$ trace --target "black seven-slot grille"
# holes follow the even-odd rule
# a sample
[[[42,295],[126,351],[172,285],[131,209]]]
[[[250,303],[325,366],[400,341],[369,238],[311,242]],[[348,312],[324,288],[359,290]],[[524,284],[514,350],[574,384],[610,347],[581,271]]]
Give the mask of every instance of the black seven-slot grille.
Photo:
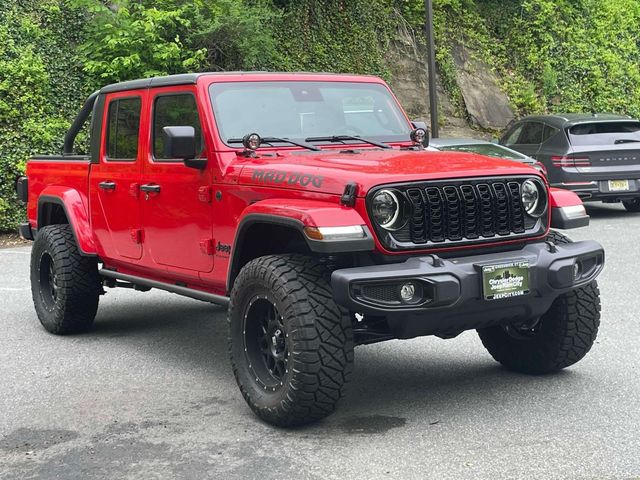
[[[462,243],[477,243],[485,240],[529,236],[542,234],[546,228],[546,214],[539,220],[526,215],[521,198],[521,185],[528,177],[514,178],[471,179],[454,182],[444,181],[399,185],[384,187],[403,193],[408,205],[408,220],[403,227],[395,231],[387,231],[381,228],[377,228],[382,241],[389,247],[396,249],[421,248]]]

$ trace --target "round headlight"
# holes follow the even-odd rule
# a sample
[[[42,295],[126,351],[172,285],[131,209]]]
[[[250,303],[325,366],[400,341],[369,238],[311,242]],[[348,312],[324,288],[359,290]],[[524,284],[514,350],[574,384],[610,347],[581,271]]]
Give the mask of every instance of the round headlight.
[[[376,193],[372,200],[371,206],[373,219],[375,220],[377,224],[386,229],[393,229],[397,222],[400,215],[400,204],[396,193],[390,190],[385,189]]]
[[[523,206],[527,214],[533,217],[540,217],[546,210],[546,198],[544,188],[540,183],[532,180],[525,180],[522,185],[521,196]]]

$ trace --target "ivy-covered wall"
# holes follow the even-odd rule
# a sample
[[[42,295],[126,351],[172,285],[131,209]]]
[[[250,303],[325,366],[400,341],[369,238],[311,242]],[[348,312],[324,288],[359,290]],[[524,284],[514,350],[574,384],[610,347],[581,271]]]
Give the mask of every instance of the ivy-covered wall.
[[[609,112],[640,116],[640,2],[632,0],[434,0],[438,67],[445,86],[455,101],[462,101],[456,89],[451,51],[457,43],[467,45],[495,70],[515,109],[520,115],[549,112]],[[405,14],[417,29],[423,22],[421,0],[405,0],[404,4]]]
[[[14,187],[15,178],[23,171],[26,159],[32,154],[59,151],[64,133],[69,123],[78,108],[78,102],[86,93],[84,74],[75,54],[75,47],[82,41],[83,15],[56,0],[1,0],[0,5],[0,231],[12,229],[23,215],[23,210],[15,198]]]
[[[311,71],[374,74],[389,79],[389,69],[384,57],[391,39],[401,18],[398,10],[393,8],[393,2],[386,0],[294,0],[277,2],[281,5],[280,13],[271,26],[275,40],[276,54],[268,66],[278,70],[293,71]]]
[[[23,170],[26,159],[34,153],[59,153],[63,135],[87,94],[106,83],[133,78],[189,71],[255,69],[296,71],[305,70],[379,74],[392,83],[387,52],[400,24],[411,27],[420,37],[424,21],[424,0],[1,0],[0,5],[0,231],[12,230],[24,214],[14,195],[14,180]],[[457,44],[465,44],[494,69],[515,110],[521,114],[555,111],[607,111],[640,116],[640,3],[636,0],[434,0],[436,55],[440,78],[460,116],[464,116],[464,104],[456,80],[455,64],[451,53]]]

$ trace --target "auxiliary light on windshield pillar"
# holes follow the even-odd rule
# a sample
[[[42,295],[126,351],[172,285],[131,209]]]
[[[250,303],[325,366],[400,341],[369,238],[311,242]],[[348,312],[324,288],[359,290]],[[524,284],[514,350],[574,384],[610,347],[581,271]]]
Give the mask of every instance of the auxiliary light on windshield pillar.
[[[433,30],[433,13],[432,0],[425,0],[425,7],[426,15],[425,30],[427,38],[427,51],[429,86],[430,112],[431,124],[431,134],[432,138],[439,138],[438,115],[438,106],[437,99],[436,78],[435,55],[435,48]]]

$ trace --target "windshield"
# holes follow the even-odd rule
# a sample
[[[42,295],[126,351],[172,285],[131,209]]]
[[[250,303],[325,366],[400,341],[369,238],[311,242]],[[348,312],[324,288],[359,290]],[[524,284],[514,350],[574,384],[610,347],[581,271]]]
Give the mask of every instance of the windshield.
[[[254,132],[263,137],[279,137],[301,141],[310,137],[324,137],[344,135],[359,136],[383,142],[408,140],[411,128],[395,100],[383,85],[371,83],[343,82],[293,82],[273,81],[269,82],[255,82],[213,83],[210,88],[210,96],[219,133],[225,143]]]
[[[460,151],[480,154],[482,155],[511,160],[526,160],[527,157],[516,152],[506,149],[494,144],[472,144],[468,145],[461,145],[439,146],[437,148],[447,151]]]
[[[640,142],[640,122],[633,121],[623,122],[602,122],[586,123],[573,126],[569,130],[569,137],[572,145],[580,146],[613,145],[617,143],[634,142]]]

